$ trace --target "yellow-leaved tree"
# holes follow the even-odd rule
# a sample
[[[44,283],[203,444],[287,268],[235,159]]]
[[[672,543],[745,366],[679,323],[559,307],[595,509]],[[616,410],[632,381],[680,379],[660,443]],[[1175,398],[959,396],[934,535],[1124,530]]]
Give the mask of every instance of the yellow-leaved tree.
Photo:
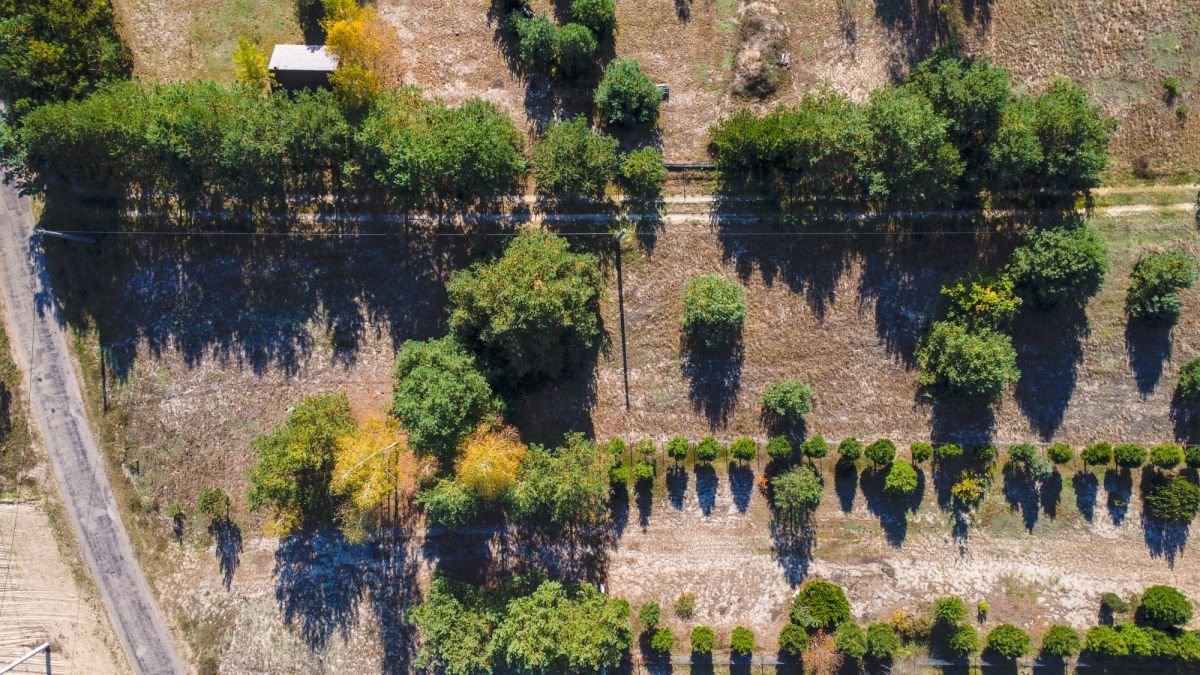
[[[482,425],[463,442],[461,454],[456,464],[457,480],[484,501],[496,501],[515,485],[520,467],[528,452],[528,448],[518,440],[515,430],[510,427],[490,428],[486,425]]]
[[[395,31],[380,19],[374,8],[359,7],[354,0],[325,0],[325,18],[321,23],[326,32],[326,48],[338,58],[338,67],[330,77],[330,82],[337,94],[350,105],[365,106],[382,90],[385,47],[392,52],[398,51],[395,46]]]
[[[390,419],[369,418],[338,439],[330,487],[332,492],[341,496],[344,500],[339,516],[343,530],[351,540],[361,541],[383,516],[387,515],[390,505],[393,512],[402,500],[413,494],[423,468],[408,447],[406,435],[396,422]]]
[[[274,77],[268,68],[268,56],[261,50],[246,36],[240,36],[238,45],[233,54],[235,77],[238,82],[245,84],[263,93],[269,92],[275,83]]]

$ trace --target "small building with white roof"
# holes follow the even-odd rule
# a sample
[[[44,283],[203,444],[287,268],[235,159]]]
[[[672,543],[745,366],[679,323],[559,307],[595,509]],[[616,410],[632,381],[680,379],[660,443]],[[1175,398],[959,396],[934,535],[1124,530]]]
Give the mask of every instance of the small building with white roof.
[[[279,85],[289,90],[324,88],[329,87],[329,76],[337,68],[338,58],[322,45],[277,44],[274,48],[267,67],[274,76]]]

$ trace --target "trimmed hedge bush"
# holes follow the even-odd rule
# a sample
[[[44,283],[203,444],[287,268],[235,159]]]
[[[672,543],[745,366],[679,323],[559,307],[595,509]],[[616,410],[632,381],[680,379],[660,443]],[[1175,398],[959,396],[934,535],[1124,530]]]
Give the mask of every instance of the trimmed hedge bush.
[[[901,647],[900,639],[893,627],[887,623],[871,623],[866,632],[866,654],[875,660],[888,660],[893,658],[899,651]]]
[[[828,454],[829,448],[828,444],[822,435],[814,435],[804,441],[801,445],[800,450],[803,455],[811,459],[819,459],[824,457]]]
[[[655,464],[644,460],[638,460],[633,467],[633,475],[636,481],[640,483],[644,483],[651,482],[655,475]]]
[[[801,422],[804,416],[812,410],[812,395],[810,387],[802,381],[797,379],[787,379],[770,384],[763,393],[761,401],[764,413],[779,421],[793,424]]]
[[[1074,451],[1070,445],[1061,442],[1057,442],[1047,447],[1047,457],[1055,464],[1060,465],[1068,463],[1073,459]]]
[[[733,629],[731,636],[731,650],[734,655],[743,656],[748,656],[753,653],[755,646],[755,636],[751,630],[742,626],[738,626]]]
[[[839,460],[839,464],[849,464],[859,460],[863,452],[863,447],[860,441],[853,437],[842,439],[838,446]]]
[[[1099,442],[1087,446],[1081,454],[1081,458],[1086,466],[1106,466],[1113,460],[1113,451],[1111,446],[1107,443]]]
[[[877,467],[890,465],[894,461],[896,453],[896,448],[894,443],[888,439],[879,439],[868,445],[865,451],[866,457]]]
[[[1118,467],[1129,469],[1135,469],[1141,467],[1146,461],[1147,452],[1145,448],[1135,444],[1122,444],[1117,446],[1113,450],[1113,458]]]
[[[918,473],[909,462],[900,461],[892,464],[884,483],[884,491],[897,496],[906,496],[914,493],[918,486]]]
[[[746,297],[744,288],[739,283],[714,274],[708,274],[692,278],[684,287],[684,304],[683,327],[688,336],[691,346],[705,351],[719,351],[730,348],[740,341],[742,331],[746,318]]]
[[[1081,648],[1081,641],[1077,632],[1069,626],[1063,625],[1051,625],[1043,635],[1040,653],[1043,657],[1062,659],[1069,659],[1078,654]]]
[[[814,579],[805,583],[793,600],[791,614],[793,622],[814,629],[830,630],[850,621],[850,606],[842,587],[827,581]],[[810,620],[812,625],[806,625]]]
[[[920,442],[910,444],[910,451],[913,463],[919,463],[928,461],[933,457],[934,449],[930,443]]]
[[[720,443],[713,436],[706,436],[695,446],[695,456],[697,462],[706,463],[710,463],[714,461],[718,458],[721,447]]]
[[[558,67],[557,74],[561,77],[570,79],[585,74],[595,62],[598,44],[591,30],[579,23],[568,23],[558,29],[556,42]]]
[[[835,632],[835,645],[838,652],[851,659],[860,660],[864,658],[867,652],[867,637],[862,628],[852,622],[846,621],[838,626]]]
[[[666,452],[669,457],[677,462],[685,461],[690,450],[691,446],[689,440],[683,437],[673,437],[668,442],[666,446]]]
[[[634,447],[635,452],[644,458],[649,459],[657,452],[657,447],[654,441],[651,439],[646,438],[638,441]]]
[[[934,451],[934,458],[936,462],[941,463],[954,461],[959,459],[964,455],[964,450],[962,446],[956,443],[946,443],[936,447]]]
[[[1144,591],[1137,614],[1138,622],[1168,630],[1186,624],[1191,620],[1193,613],[1193,605],[1187,597],[1175,588],[1163,585],[1156,585],[1148,588]]]
[[[1030,638],[1027,633],[1014,625],[1008,624],[1001,624],[990,631],[987,637],[987,650],[998,655],[1007,660],[1014,660],[1023,656],[1031,651],[1032,645]]]
[[[1153,465],[1161,469],[1170,470],[1184,463],[1185,458],[1183,449],[1179,445],[1173,444],[1160,444],[1153,447],[1150,452],[1150,460]]]
[[[733,459],[744,462],[753,460],[757,454],[758,448],[758,444],[754,439],[747,437],[741,437],[732,442],[729,448],[729,454]]]
[[[698,626],[693,628],[690,635],[690,642],[692,653],[701,655],[711,654],[715,644],[715,634],[712,628],[707,626]]]
[[[784,462],[791,461],[793,453],[793,448],[789,439],[784,436],[776,436],[769,439],[767,446],[767,452],[768,456],[775,460]]]

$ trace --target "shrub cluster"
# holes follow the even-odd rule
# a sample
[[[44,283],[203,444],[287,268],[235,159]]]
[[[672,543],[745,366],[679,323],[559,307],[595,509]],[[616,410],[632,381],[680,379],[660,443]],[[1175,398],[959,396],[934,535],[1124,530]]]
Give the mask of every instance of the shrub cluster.
[[[784,521],[799,522],[807,519],[819,504],[823,493],[823,485],[820,476],[807,465],[795,467],[773,478],[771,482],[773,506]]]
[[[1200,358],[1195,358],[1188,361],[1181,367],[1177,387],[1177,396],[1183,401],[1189,403],[1194,403],[1200,400]]]
[[[1196,262],[1192,256],[1182,251],[1166,251],[1144,255],[1137,260],[1131,273],[1131,279],[1126,301],[1127,310],[1131,318],[1157,322],[1172,323],[1178,319],[1182,306],[1177,290],[1193,286],[1197,277]]]
[[[527,18],[521,10],[510,13],[509,21],[516,38],[516,51],[519,62],[527,70],[552,72],[562,79],[574,79],[586,73],[595,63],[598,46],[597,38],[589,28],[579,23],[569,23],[560,27],[555,26],[544,13]]]
[[[692,278],[685,286],[683,297],[684,303],[683,328],[692,347],[704,351],[719,351],[731,348],[740,341],[743,326],[746,319],[746,296],[744,288],[739,283],[714,274],[708,274]]]
[[[995,329],[1006,326],[1016,314],[1021,304],[1021,298],[1015,294],[1012,279],[1006,275],[998,276],[975,276],[963,278],[941,288],[942,295],[946,297],[948,302],[948,318],[973,328],[981,327]]]
[[[937,321],[918,347],[916,357],[920,372],[919,380],[922,384],[953,396],[993,400],[1001,394],[1005,387],[1017,380],[1020,374],[1016,364],[1016,353],[1009,336],[989,328],[972,328],[958,321]]]
[[[605,125],[620,127],[652,126],[657,122],[661,94],[657,87],[642,70],[638,62],[630,58],[618,58],[609,63],[594,96],[600,119]]]
[[[1013,252],[1007,271],[1021,295],[1035,306],[1044,309],[1051,308],[1068,299],[1083,299],[1095,294],[1107,273],[1110,264],[1108,251],[1104,239],[1095,228],[1072,220],[1067,227],[1045,229],[1031,228],[1026,232],[1023,243]]]

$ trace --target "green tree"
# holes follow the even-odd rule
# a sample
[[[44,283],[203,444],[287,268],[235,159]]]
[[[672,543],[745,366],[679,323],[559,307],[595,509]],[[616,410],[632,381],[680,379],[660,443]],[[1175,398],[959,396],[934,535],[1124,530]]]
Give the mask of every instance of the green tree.
[[[910,495],[917,491],[918,483],[918,475],[911,463],[900,461],[892,464],[884,483],[884,490],[892,495],[903,496]]]
[[[1117,445],[1113,450],[1113,454],[1114,460],[1118,467],[1126,469],[1135,469],[1140,467],[1145,463],[1147,456],[1147,452],[1144,447],[1134,444],[1127,444]]]
[[[1087,446],[1081,454],[1081,458],[1087,466],[1106,466],[1112,461],[1113,457],[1112,447],[1107,443],[1100,442]]]
[[[229,495],[222,489],[218,487],[204,489],[198,501],[198,509],[200,513],[208,517],[211,522],[227,520],[229,517],[231,502]]]
[[[557,43],[558,75],[565,78],[574,79],[586,73],[592,66],[595,61],[598,45],[593,33],[586,27],[578,23],[568,23],[557,30]]]
[[[622,185],[631,197],[637,200],[653,199],[659,196],[661,189],[661,184],[666,177],[666,170],[661,152],[655,147],[644,147],[624,154],[621,158],[620,175]]]
[[[560,378],[596,352],[602,338],[598,304],[603,293],[602,278],[596,258],[589,254],[572,253],[564,239],[540,231],[527,231],[516,237],[498,260],[477,264],[454,275],[447,285],[451,309],[449,322],[453,334],[482,356],[492,369],[516,381],[526,378]]]
[[[788,623],[781,631],[778,642],[781,650],[784,654],[794,659],[799,659],[808,648],[809,644],[809,637],[807,631],[802,627],[793,623]]]
[[[937,599],[934,604],[932,612],[933,621],[937,625],[948,627],[960,624],[966,617],[966,605],[960,598],[953,596],[944,596]]]
[[[733,629],[731,636],[731,652],[736,656],[748,656],[753,653],[755,646],[755,637],[753,632],[747,628],[742,626],[738,626]]]
[[[1193,606],[1190,600],[1182,593],[1173,587],[1162,585],[1155,585],[1146,589],[1137,612],[1137,616],[1139,623],[1168,630],[1184,625],[1191,621],[1193,613]]]
[[[517,39],[516,52],[519,63],[528,70],[544,70],[556,59],[560,42],[559,30],[544,13],[528,18],[518,11],[511,13],[511,23]]]
[[[1127,310],[1131,318],[1164,323],[1172,323],[1177,320],[1181,312],[1182,304],[1177,292],[1180,288],[1189,288],[1195,283],[1197,275],[1195,259],[1184,251],[1166,251],[1143,255],[1137,260],[1131,273],[1131,279],[1126,301]]]
[[[661,616],[661,606],[656,602],[652,601],[644,604],[639,610],[639,619],[646,630],[651,630],[658,626]]]
[[[805,440],[801,445],[800,450],[803,455],[811,459],[819,459],[825,457],[828,453],[829,446],[825,439],[820,435],[814,435]]]
[[[605,668],[616,668],[632,642],[628,622],[630,607],[624,600],[610,598],[586,582],[570,588],[553,581],[545,581],[531,595],[511,600],[493,636],[496,652],[508,667],[520,672],[593,672]]]
[[[1144,497],[1147,515],[1158,521],[1187,523],[1194,519],[1200,511],[1200,488],[1185,476],[1180,475],[1171,478],[1165,482],[1150,489]]]
[[[931,331],[918,348],[916,357],[920,370],[920,380],[923,384],[939,388],[952,395],[990,400],[998,397],[1005,387],[1017,380],[1020,374],[1016,365],[1016,354],[1009,336],[986,328],[972,331],[961,324],[950,321],[936,322]]]
[[[421,647],[416,660],[416,667],[424,669],[437,664],[448,675],[479,675],[492,672],[495,647],[491,637],[499,617],[497,612],[486,609],[484,594],[462,583],[455,582],[440,574],[435,574],[422,602],[412,607],[407,616],[421,636]]]
[[[603,521],[607,517],[609,487],[606,480],[609,459],[580,434],[572,434],[567,437],[563,446],[553,452],[537,445],[531,446],[529,454],[522,465],[517,484],[512,493],[513,509],[518,518],[546,520],[559,526],[569,526],[593,524]]]
[[[839,459],[838,463],[844,465],[851,465],[856,461],[861,458],[863,451],[863,445],[855,438],[852,437],[843,439],[838,446]]]
[[[738,283],[715,274],[707,274],[691,278],[684,288],[684,303],[683,326],[693,347],[706,351],[718,351],[729,348],[739,342],[746,317],[746,296],[744,288]]]
[[[662,654],[669,654],[674,645],[675,640],[674,635],[670,629],[666,627],[659,627],[653,631],[650,641],[650,647],[652,651]]]
[[[690,442],[685,437],[674,437],[667,442],[666,451],[667,455],[677,463],[686,460],[691,446]]]
[[[879,439],[866,446],[865,454],[875,467],[887,466],[893,463],[896,453],[896,448],[894,443],[889,439]]]
[[[499,404],[486,379],[477,368],[475,358],[452,337],[421,341],[409,340],[400,348],[393,373],[394,383],[392,411],[408,433],[411,445],[419,451],[429,453],[447,463],[456,456],[459,443],[471,433],[482,419],[499,411]]]
[[[1179,445],[1173,444],[1159,444],[1150,449],[1150,460],[1152,464],[1161,469],[1170,470],[1184,463],[1184,451]]]
[[[1061,465],[1069,463],[1074,458],[1074,449],[1068,444],[1060,442],[1056,442],[1047,448],[1047,456],[1055,465]]]
[[[1008,271],[1021,295],[1038,308],[1050,308],[1068,299],[1082,300],[1095,294],[1101,286],[1110,264],[1107,246],[1103,238],[1095,228],[1081,224],[1076,226],[1050,229],[1029,229],[1026,233],[1022,245],[1013,252]]]
[[[1032,647],[1030,638],[1023,630],[1010,624],[1000,624],[990,631],[986,639],[988,651],[994,653],[1007,660],[1014,660],[1021,657],[1030,652]]]
[[[907,88],[886,87],[874,90],[866,112],[867,125],[871,139],[858,169],[865,179],[869,196],[878,200],[892,202],[933,203],[946,202],[963,170],[963,163],[949,135],[950,123],[935,112],[927,98]]]
[[[948,646],[952,652],[960,656],[967,656],[979,651],[980,647],[978,633],[974,627],[968,625],[960,624],[953,627],[949,634],[947,642]]]
[[[758,444],[754,439],[747,437],[742,437],[732,442],[729,448],[729,454],[733,459],[744,462],[753,460],[757,454],[758,448]]]
[[[797,619],[802,617],[812,622],[805,627],[812,629],[830,630],[850,621],[850,605],[841,586],[819,579],[813,579],[804,583],[793,600],[791,615],[793,622],[804,625]]]
[[[441,479],[433,487],[423,490],[417,494],[416,501],[425,511],[427,519],[430,523],[451,527],[460,527],[468,524],[478,515],[481,505],[479,497],[461,482],[448,479]]]
[[[653,81],[644,73],[636,59],[618,58],[609,63],[594,96],[600,119],[604,125],[625,127],[652,126],[657,123],[661,94]]]
[[[1193,358],[1187,362],[1181,367],[1176,392],[1178,397],[1185,402],[1193,402],[1200,401],[1200,358]]]
[[[981,276],[973,276],[961,278],[941,288],[941,293],[949,300],[948,315],[950,319],[973,328],[985,328],[996,329],[1007,325],[1016,314],[1022,302],[1015,294],[1012,279],[1005,275],[995,277]]]
[[[1085,650],[1089,653],[1101,658],[1114,658],[1128,656],[1129,650],[1124,637],[1111,626],[1100,625],[1093,627],[1087,631],[1085,641]]]
[[[553,122],[547,126],[541,139],[534,145],[531,163],[539,194],[551,198],[566,200],[603,199],[607,184],[616,177],[619,167],[617,155],[618,142],[612,138],[594,131],[590,128],[586,119],[581,116],[565,121]]]
[[[774,436],[769,439],[767,446],[767,453],[770,458],[782,462],[788,462],[792,459],[794,450],[790,440],[785,436]]]
[[[257,438],[252,443],[251,448],[257,459],[249,474],[248,504],[253,511],[268,505],[274,510],[271,519],[272,529],[281,536],[328,521],[333,515],[334,502],[329,487],[337,440],[353,427],[348,400],[344,394],[318,394],[301,401],[282,424],[271,433]]]
[[[587,27],[599,35],[606,35],[614,29],[616,24],[616,13],[615,0],[572,0],[570,7],[572,17],[579,23]]]
[[[821,479],[809,466],[799,466],[775,477],[771,482],[773,493],[773,504],[783,519],[795,522],[805,520],[819,505],[823,490]]]
[[[918,442],[911,444],[910,449],[911,456],[914,463],[919,463],[928,461],[934,456],[934,449],[931,443]]]
[[[268,60],[267,55],[245,36],[241,36],[233,55],[235,75],[237,81],[250,87],[259,92],[269,92],[275,83],[273,74],[268,70]]]
[[[867,653],[868,646],[866,633],[856,624],[850,621],[846,621],[837,626],[835,633],[835,639],[836,649],[843,655],[852,659],[859,660],[863,659]]]
[[[1100,107],[1091,103],[1085,90],[1064,78],[1058,78],[1049,90],[1034,101],[1035,114],[1033,128],[1040,146],[1041,161],[1036,179],[1045,187],[1076,192],[1086,191],[1100,184],[1100,175],[1107,164],[1109,142],[1117,126],[1117,121],[1104,117]]]
[[[716,460],[719,455],[721,447],[720,443],[712,436],[706,436],[696,445],[695,452],[696,461],[703,463],[710,463]]]
[[[873,623],[868,626],[866,634],[866,654],[876,660],[889,660],[896,656],[901,647],[900,639],[892,625],[885,623]]]
[[[715,646],[715,634],[712,628],[707,626],[698,626],[693,628],[690,637],[690,643],[693,654],[703,655],[710,654]]]
[[[764,390],[761,400],[763,412],[774,419],[787,424],[797,424],[803,421],[803,417],[813,409],[813,399],[811,390],[807,384],[798,379],[785,379],[773,383]]]
[[[1045,657],[1057,659],[1069,659],[1078,654],[1081,648],[1081,642],[1078,634],[1071,626],[1059,625],[1051,625],[1043,635],[1040,653]]]

